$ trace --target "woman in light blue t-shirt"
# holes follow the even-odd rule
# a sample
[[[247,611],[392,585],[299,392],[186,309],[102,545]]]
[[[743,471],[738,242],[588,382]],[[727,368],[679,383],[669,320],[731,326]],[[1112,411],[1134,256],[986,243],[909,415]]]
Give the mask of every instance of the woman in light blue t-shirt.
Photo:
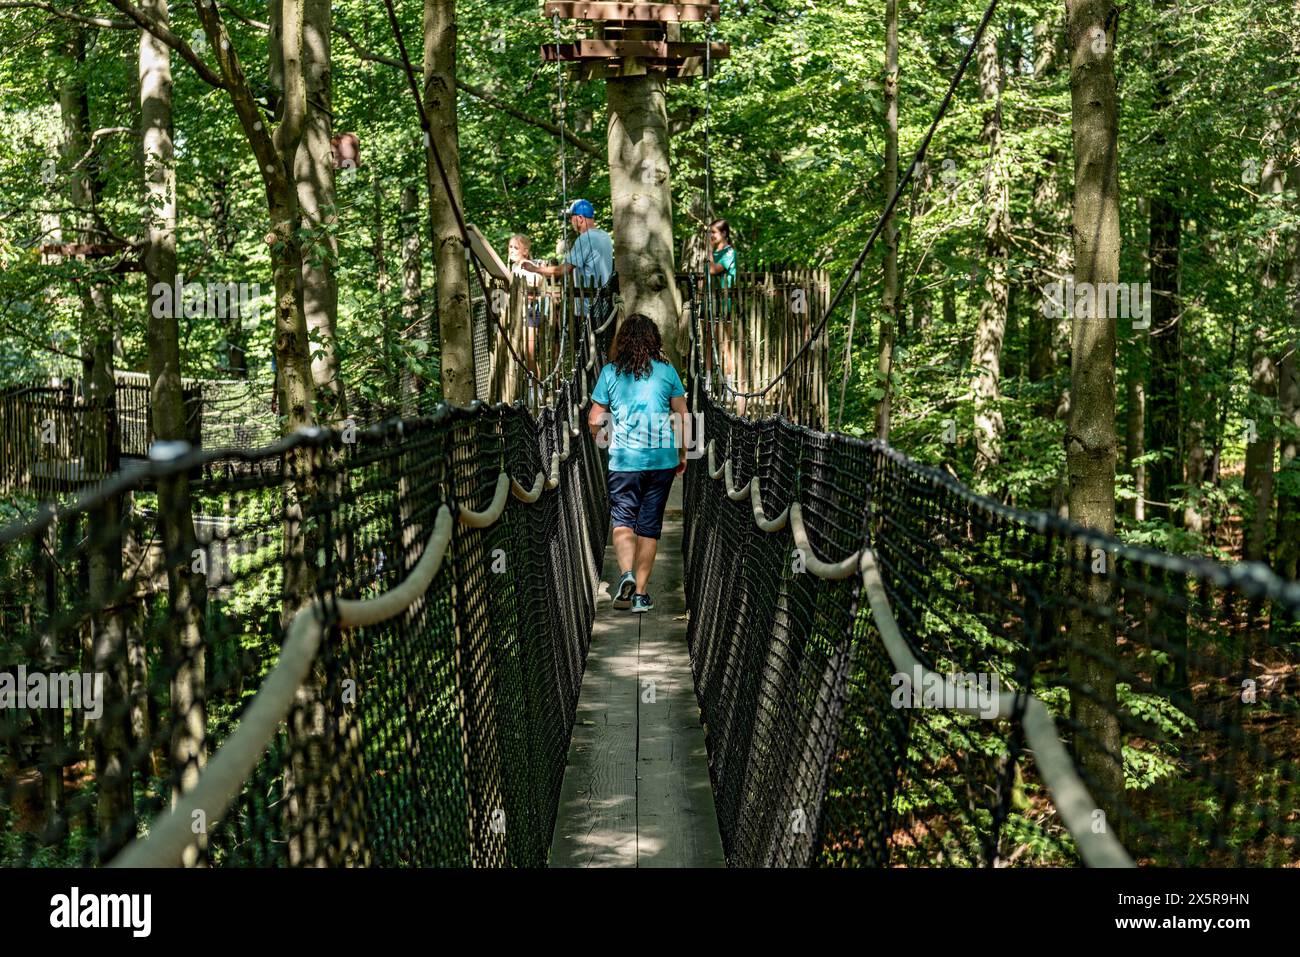
[[[677,371],[663,359],[661,334],[652,319],[637,313],[625,318],[615,338],[611,362],[604,366],[593,391],[589,425],[596,437],[609,437],[609,492],[615,553],[622,573],[614,597],[614,606],[642,614],[654,607],[647,588],[661,534],[664,511],[674,477],[685,469],[687,450],[679,438],[684,428],[674,429],[674,420],[681,423],[687,414],[685,391]]]

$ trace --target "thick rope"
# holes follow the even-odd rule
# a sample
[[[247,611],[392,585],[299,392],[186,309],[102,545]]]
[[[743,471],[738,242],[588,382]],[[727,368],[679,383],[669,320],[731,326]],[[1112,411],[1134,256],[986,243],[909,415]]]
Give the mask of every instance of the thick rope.
[[[1002,691],[995,699],[975,688],[962,688],[958,695],[956,682],[949,676],[939,676],[923,666],[911,651],[894,617],[873,550],[866,547],[835,563],[821,560],[810,545],[800,503],[794,502],[776,521],[764,519],[757,475],[751,477],[744,490],[734,490],[730,457],[718,466],[714,441],[708,444],[708,474],[712,480],[722,480],[727,497],[737,502],[749,492],[757,527],[767,533],[782,531],[787,523],[808,572],[823,580],[844,580],[859,572],[870,604],[874,620],[893,665],[910,690],[914,674],[941,679],[948,692],[942,700],[969,702],[956,710],[984,716],[995,710],[999,718],[1014,721],[1019,718],[1038,768],[1053,797],[1057,812],[1073,837],[1086,864],[1093,867],[1134,867],[1131,857],[1110,830],[1093,831],[1098,809],[1059,737],[1053,719],[1041,701],[1033,696]]]
[[[994,704],[999,718],[1015,721],[1016,712],[1022,712],[1020,720],[1037,767],[1052,796],[1057,811],[1074,840],[1085,863],[1092,867],[1130,868],[1135,866],[1129,854],[1110,829],[1094,830],[1098,808],[1075,769],[1073,761],[1059,737],[1052,717],[1038,697],[1008,692],[1000,692],[995,701],[986,692],[975,687],[958,688],[952,676],[936,676],[942,679],[945,689],[943,701],[967,701],[967,706],[954,709],[982,716],[992,713]],[[896,621],[872,549],[862,549],[860,570],[876,626],[896,671],[910,692],[913,675],[922,674],[924,682],[936,674],[924,667],[913,654]]]
[[[320,648],[328,616],[325,605],[318,599],[297,612],[290,622],[277,664],[269,673],[239,723],[205,767],[194,790],[180,797],[174,807],[155,818],[147,837],[137,839],[110,862],[111,867],[181,867],[185,853],[196,843],[192,825],[201,818],[209,829],[219,822],[243,787],[288,714]],[[453,521],[451,509],[444,503],[438,510],[434,529],[416,565],[401,584],[375,598],[366,600],[338,599],[335,603],[339,628],[365,628],[389,620],[410,608],[430,587],[442,565],[456,521],[468,528],[487,529],[501,519],[510,495],[529,505],[539,500],[543,491],[559,487],[561,466],[576,450],[569,436],[579,434],[567,421],[560,431],[563,452],[552,453],[549,474],[537,473],[532,489],[526,489],[503,470],[499,473],[491,504],[482,511],[461,507]]]

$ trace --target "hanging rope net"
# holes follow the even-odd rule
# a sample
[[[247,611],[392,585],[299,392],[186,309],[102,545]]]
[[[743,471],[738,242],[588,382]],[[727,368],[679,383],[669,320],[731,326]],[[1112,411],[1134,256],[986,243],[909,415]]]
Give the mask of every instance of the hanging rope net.
[[[593,589],[609,521],[599,453],[580,420],[590,378],[582,368],[537,418],[520,407],[476,405],[359,430],[350,442],[333,430],[302,433],[258,451],[199,452],[110,482],[73,503],[0,533],[0,692],[23,680],[23,701],[9,696],[0,716],[0,865],[140,864],[541,866],[545,863],[595,606]],[[198,540],[165,547],[154,528],[161,487],[186,481]]]
[[[1296,786],[1300,717],[1293,685],[1300,660],[1300,590],[1258,565],[1227,566],[1136,549],[1047,515],[1018,512],[976,495],[938,471],[920,466],[883,444],[817,432],[774,418],[755,423],[734,416],[705,397],[701,400],[711,452],[687,469],[685,543],[691,652],[725,852],[733,866],[1124,864],[1171,866],[1278,866],[1295,862],[1300,831]]]

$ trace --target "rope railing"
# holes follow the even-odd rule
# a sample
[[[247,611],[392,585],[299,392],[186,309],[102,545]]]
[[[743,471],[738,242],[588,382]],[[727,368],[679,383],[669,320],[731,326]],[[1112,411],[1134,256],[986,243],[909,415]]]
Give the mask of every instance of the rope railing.
[[[122,867],[179,867],[196,842],[191,824],[200,817],[211,826],[221,820],[289,713],[315,659],[330,618],[330,609],[320,600],[294,614],[278,662],[247,709],[238,726],[205,769],[195,790],[183,796],[171,810],[163,813],[152,825],[147,837],[136,840],[109,864]],[[503,469],[499,475],[491,504],[480,512],[463,506],[454,518],[446,503],[439,507],[433,531],[415,567],[401,584],[376,598],[365,600],[337,599],[334,604],[334,623],[338,628],[353,629],[377,625],[406,612],[425,593],[440,570],[451,542],[453,520],[473,529],[488,529],[502,518],[510,494],[525,504],[536,504],[544,490],[559,488],[559,466],[572,455],[567,431],[563,433],[565,452],[552,454],[550,477],[540,470],[531,489],[526,489]]]
[[[1047,514],[1026,513],[976,495],[943,473],[917,465],[886,445],[822,433],[775,418],[756,422],[736,417],[704,398],[708,456],[688,468],[685,542],[691,653],[725,851],[731,865],[987,865],[1084,863],[1091,866],[1287,863],[1300,830],[1292,812],[1297,757],[1277,727],[1300,727],[1295,702],[1277,691],[1262,693],[1267,675],[1294,671],[1300,630],[1300,589],[1254,564],[1225,565],[1138,549]],[[1112,598],[1103,604],[1087,597],[1101,578]]]
[[[586,349],[599,341],[581,335],[577,371],[534,416],[522,405],[476,403],[358,429],[351,444],[341,430],[305,429],[262,450],[180,449],[88,491],[68,505],[45,507],[31,523],[0,530],[0,668],[103,674],[103,697],[44,714],[7,714],[0,724],[0,762],[7,769],[0,792],[0,861],[7,864],[111,862],[118,866],[328,864],[536,866],[545,862],[595,604],[594,587],[609,518],[595,439],[576,425],[589,399]],[[199,473],[205,478],[191,486],[193,517],[206,545],[164,555],[143,524],[157,519],[153,489],[160,479]],[[168,611],[169,569],[188,571],[199,614],[183,621]],[[81,629],[119,636],[107,658],[84,658]],[[87,590],[77,584],[95,564],[117,560],[123,571]],[[85,785],[67,785],[63,769],[86,759],[97,771]],[[33,804],[39,809],[31,827],[17,816]],[[289,488],[305,490],[304,509],[296,509]],[[26,790],[30,780],[45,781],[41,796]]]
[[[924,682],[938,681],[944,684],[944,701],[966,697],[949,676],[936,675],[921,664],[903,638],[892,611],[876,559],[870,548],[864,548],[837,562],[824,561],[816,556],[803,521],[800,503],[789,504],[776,519],[766,520],[760,493],[760,476],[752,475],[745,487],[735,490],[730,459],[717,466],[715,442],[708,443],[709,478],[723,481],[722,487],[730,501],[741,501],[750,497],[756,526],[768,534],[789,530],[808,573],[828,581],[841,581],[857,571],[861,576],[874,621],[885,648],[909,695],[918,674]],[[1042,776],[1070,833],[1078,845],[1081,858],[1092,867],[1132,867],[1132,860],[1111,832],[1093,830],[1097,808],[1075,770],[1072,761],[1058,737],[1050,715],[1039,700],[1031,696],[1022,701],[1019,696],[1006,692],[992,698],[985,692],[975,688],[973,704],[960,709],[979,715],[994,710],[999,718],[1022,722],[1031,748],[1036,752]]]

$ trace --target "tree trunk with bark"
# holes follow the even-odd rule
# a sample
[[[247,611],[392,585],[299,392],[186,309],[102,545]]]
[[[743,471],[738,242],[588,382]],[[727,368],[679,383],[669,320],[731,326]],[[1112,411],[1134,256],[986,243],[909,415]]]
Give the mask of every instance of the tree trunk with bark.
[[[144,259],[148,296],[147,334],[154,433],[160,441],[185,441],[189,433],[182,383],[177,310],[169,293],[177,278],[176,228],[177,210],[173,123],[171,58],[169,47],[146,30],[140,31],[139,76],[148,225]],[[170,759],[174,797],[194,789],[205,760],[206,735],[204,622],[207,588],[202,564],[195,566],[196,544],[188,478],[183,474],[159,482],[159,527],[170,596],[167,656],[171,678],[171,714]],[[169,24],[168,0],[142,0],[141,8],[156,24]]]
[[[402,253],[401,311],[403,334],[407,339],[427,342],[428,332],[424,319],[421,258],[422,252],[419,230],[417,226],[418,208],[418,194],[414,186],[407,184],[401,192],[399,225]],[[419,377],[411,375],[404,378],[404,408],[408,408],[412,414],[417,410],[419,395],[423,388],[423,382]]]
[[[230,222],[232,201],[230,195],[230,171],[223,163],[213,175],[211,200],[209,207],[215,250],[221,263],[228,263],[234,248]],[[231,378],[243,379],[248,377],[247,356],[247,337],[243,325],[245,316],[237,309],[232,311],[224,319],[224,334],[219,360]]]
[[[677,368],[684,368],[691,333],[685,323],[674,277],[675,266],[670,179],[668,118],[666,107],[666,79],[659,74],[607,79],[608,146],[615,258],[626,316],[638,312],[651,318],[660,329],[669,361]]]
[[[1293,240],[1290,260],[1289,291],[1291,336],[1284,343],[1282,360],[1279,371],[1279,466],[1276,481],[1277,507],[1277,551],[1274,570],[1290,581],[1300,580],[1300,355],[1296,354],[1300,346],[1300,235]],[[1287,184],[1300,198],[1300,163],[1288,169]]]
[[[1146,401],[1147,418],[1146,449],[1155,456],[1148,467],[1148,509],[1154,515],[1163,516],[1171,525],[1178,526],[1181,516],[1173,501],[1184,478],[1183,399],[1181,387],[1183,379],[1183,336],[1180,294],[1180,256],[1182,217],[1177,199],[1169,193],[1177,188],[1168,184],[1151,197],[1149,252],[1152,309],[1149,351],[1149,383]]]
[[[1279,469],[1276,480],[1277,494],[1277,553],[1274,570],[1292,582],[1300,578],[1300,359],[1296,356],[1300,341],[1293,338],[1286,346],[1279,378],[1279,401],[1281,416]],[[1292,267],[1294,328],[1300,329],[1300,249]]]
[[[302,279],[303,312],[309,337],[312,375],[320,421],[337,426],[346,419],[346,401],[336,345],[338,304],[337,262],[338,256],[337,222],[338,218],[331,139],[333,134],[332,68],[330,42],[331,0],[303,0],[302,62],[306,99],[302,138],[294,162],[295,183],[303,231],[311,236],[303,258]]]
[[[445,401],[455,404],[467,404],[476,398],[476,373],[473,353],[469,270],[463,238],[451,202],[461,204],[461,182],[456,104],[456,54],[457,20],[454,0],[425,0],[423,17],[424,59],[423,63],[424,103],[431,129],[429,134],[441,157],[451,195],[447,195],[441,175],[431,156],[428,166],[431,228],[437,275],[437,316],[439,332],[442,392]]]
[[[1247,442],[1244,483],[1251,504],[1245,538],[1243,558],[1253,561],[1268,561],[1273,523],[1274,470],[1278,441],[1275,412],[1280,393],[1279,363],[1272,351],[1272,316],[1284,297],[1278,294],[1288,281],[1290,269],[1285,256],[1291,249],[1282,243],[1276,230],[1269,230],[1263,237],[1260,250],[1262,262],[1260,270],[1261,292],[1253,333],[1253,346],[1250,358],[1250,401],[1247,411]],[[1284,163],[1275,156],[1270,156],[1263,167],[1260,185],[1261,204],[1267,207],[1280,202],[1285,186],[1286,172]],[[1275,104],[1270,131],[1270,142],[1281,143],[1284,126]]]
[[[97,793],[98,856],[106,861],[135,836],[135,814],[132,791],[133,762],[129,753],[129,682],[126,626],[115,595],[122,576],[122,498],[114,495],[89,512],[87,554],[87,590],[95,611],[88,622],[90,655],[83,670],[104,674],[100,718],[94,721],[91,733]],[[85,431],[82,466],[87,474],[106,474],[117,470],[117,439],[115,415],[114,342],[115,318],[110,284],[96,275],[79,282],[81,305],[81,342],[87,410],[79,426]],[[91,151],[89,97],[82,78],[85,62],[85,40],[82,26],[70,27],[66,49],[74,68],[60,89],[60,112],[63,125],[65,156],[70,165],[68,195],[78,243],[92,244],[103,240],[98,224],[99,184],[96,155]]]
[[[977,478],[999,463],[1004,424],[1001,412],[998,408],[1002,350],[1008,322],[1009,300],[1008,268],[1010,237],[1009,188],[1001,135],[1001,103],[1002,81],[996,32],[988,31],[979,50],[981,98],[986,104],[982,140],[989,150],[984,179],[984,199],[988,213],[985,230],[984,261],[986,272],[984,292],[976,328],[972,361],[974,371],[971,388],[974,399],[975,471]]]
[[[1067,41],[1070,54],[1075,168],[1074,246],[1076,283],[1117,283],[1120,247],[1118,124],[1115,64],[1118,12],[1114,0],[1067,0]],[[1116,320],[1080,314],[1078,309],[1072,322],[1071,405],[1066,441],[1070,519],[1109,536],[1114,531],[1116,449],[1115,414]],[[1084,607],[1070,606],[1066,624],[1071,642],[1096,652],[1071,654],[1069,664],[1072,682],[1091,693],[1070,695],[1073,713],[1087,734],[1076,737],[1075,750],[1081,764],[1099,785],[1093,795],[1107,815],[1109,828],[1118,829],[1124,785],[1114,672],[1103,664],[1115,651],[1114,625],[1087,611],[1112,606],[1115,594],[1109,575],[1073,571],[1068,577],[1072,597]],[[1074,569],[1093,568],[1097,557],[1076,542],[1071,557]]]
[[[1140,522],[1145,519],[1146,467],[1141,460],[1145,453],[1145,432],[1147,355],[1145,333],[1139,333],[1134,341],[1126,378],[1126,434],[1125,461],[1126,469],[1133,479],[1134,496],[1130,503],[1129,514],[1134,521]]]
[[[898,264],[898,231],[893,214],[887,218],[882,235],[884,246],[884,269],[877,363],[877,387],[882,393],[876,407],[876,434],[882,441],[888,441],[892,416],[892,377],[898,320],[899,275]],[[897,0],[885,0],[886,34],[884,96],[885,149],[884,194],[887,200],[896,190],[899,176],[898,139],[899,108],[898,103],[899,81],[898,10]]]

